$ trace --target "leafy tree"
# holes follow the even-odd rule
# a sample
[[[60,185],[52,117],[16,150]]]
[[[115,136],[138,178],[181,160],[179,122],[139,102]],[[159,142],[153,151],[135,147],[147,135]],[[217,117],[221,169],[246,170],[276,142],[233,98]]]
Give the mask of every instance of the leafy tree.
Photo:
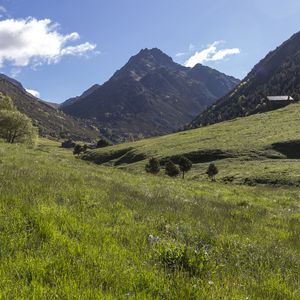
[[[179,175],[180,171],[178,167],[171,161],[170,161],[166,163],[165,172],[168,176],[173,177],[175,177]]]
[[[160,169],[160,165],[159,161],[155,158],[151,158],[148,163],[145,167],[146,172],[150,173],[155,174],[159,173]]]
[[[182,178],[184,178],[185,173],[189,171],[192,167],[192,162],[187,158],[183,156],[181,156],[179,160],[179,167],[182,173]]]
[[[97,148],[102,148],[104,147],[111,146],[111,143],[107,140],[103,138],[101,138],[97,143]]]
[[[217,167],[216,167],[214,163],[211,163],[208,168],[206,173],[211,180],[214,181],[215,181],[215,177],[218,173],[219,172]]]
[[[78,156],[79,158],[79,156],[84,150],[84,149],[80,144],[76,144],[73,151],[73,154]]]
[[[1,93],[0,94],[0,110],[15,111],[16,111],[16,107],[15,107],[13,102],[11,98],[10,97],[5,95]]]
[[[22,143],[34,144],[36,140],[37,136],[37,131],[35,127],[33,127],[31,119],[25,115],[18,111],[0,110],[0,138],[4,139],[9,143],[13,143],[17,142]]]

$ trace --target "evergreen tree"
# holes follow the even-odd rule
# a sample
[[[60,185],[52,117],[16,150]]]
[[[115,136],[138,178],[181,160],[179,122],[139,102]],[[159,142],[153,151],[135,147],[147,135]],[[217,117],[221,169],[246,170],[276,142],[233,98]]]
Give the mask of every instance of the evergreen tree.
[[[170,161],[166,163],[165,172],[168,176],[173,177],[175,177],[179,175],[180,171],[178,167],[171,161]]]
[[[184,177],[185,173],[189,171],[192,167],[192,162],[187,158],[183,156],[181,158],[180,156],[179,163],[179,167],[182,173],[182,177],[184,180]]]
[[[215,177],[218,173],[219,172],[217,167],[216,167],[214,163],[211,163],[208,168],[206,173],[211,180],[214,181],[216,180]]]
[[[146,172],[150,173],[155,174],[159,173],[160,169],[160,165],[159,161],[155,158],[151,158],[147,164],[146,164],[145,168]]]

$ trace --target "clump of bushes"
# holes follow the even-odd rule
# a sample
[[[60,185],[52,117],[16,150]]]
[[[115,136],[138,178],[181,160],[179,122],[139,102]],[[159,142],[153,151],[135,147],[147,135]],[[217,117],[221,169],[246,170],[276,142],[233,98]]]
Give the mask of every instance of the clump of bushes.
[[[181,156],[178,161],[179,166],[178,166],[171,160],[168,161],[165,166],[165,174],[171,177],[174,177],[178,176],[182,171],[182,178],[184,178],[185,173],[189,171],[192,167],[192,163],[190,160],[183,156]],[[146,163],[145,170],[146,172],[154,174],[158,174],[160,170],[160,164],[159,160],[155,158],[151,158],[147,164]]]
[[[165,172],[168,176],[173,177],[175,177],[179,175],[180,171],[178,167],[171,161],[169,161],[168,163],[167,161],[165,168]]]
[[[154,158],[151,158],[147,164],[146,163],[145,169],[147,173],[158,174],[160,171],[160,164],[158,160],[159,159]]]
[[[0,93],[0,138],[4,140],[9,143],[21,143],[34,144],[36,141],[38,135],[37,130],[33,125],[31,119],[17,110],[13,103],[11,98]]]

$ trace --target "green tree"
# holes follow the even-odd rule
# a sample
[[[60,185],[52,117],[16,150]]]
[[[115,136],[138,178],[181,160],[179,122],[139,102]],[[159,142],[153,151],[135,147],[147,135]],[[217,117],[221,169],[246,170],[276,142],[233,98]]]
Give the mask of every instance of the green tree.
[[[31,119],[25,115],[18,111],[4,110],[0,110],[0,138],[4,139],[9,143],[17,143],[15,142],[33,144],[36,142],[37,135],[37,131],[35,127],[33,127]]]
[[[173,177],[175,177],[179,175],[180,171],[178,167],[171,161],[169,161],[168,163],[167,161],[165,168],[165,172],[168,176]]]
[[[84,151],[84,146],[83,148],[80,144],[76,144],[73,151],[73,154],[78,156],[78,158],[80,154]]]
[[[154,174],[158,174],[160,170],[160,165],[159,161],[155,158],[151,158],[147,164],[146,164],[145,168],[146,172]]]
[[[215,177],[218,173],[219,172],[218,169],[214,163],[210,163],[209,167],[208,168],[206,173],[211,180],[214,181],[216,180]]]
[[[11,98],[10,97],[5,95],[1,93],[0,94],[0,110],[15,111],[16,111],[16,107],[15,107],[13,102]]]
[[[181,156],[179,159],[179,167],[182,173],[182,177],[184,180],[184,177],[185,173],[189,171],[192,167],[192,163],[189,159],[184,156]]]

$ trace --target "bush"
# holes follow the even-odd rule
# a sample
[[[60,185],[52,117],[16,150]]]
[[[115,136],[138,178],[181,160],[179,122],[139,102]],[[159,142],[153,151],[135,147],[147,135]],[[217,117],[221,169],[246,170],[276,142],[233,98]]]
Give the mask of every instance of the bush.
[[[96,147],[98,148],[102,148],[107,147],[112,145],[109,141],[103,138],[101,138],[97,143]]]
[[[151,158],[148,163],[147,165],[146,163],[145,169],[147,173],[158,174],[160,170],[160,165],[159,161],[155,158]]]
[[[179,158],[179,167],[182,173],[182,178],[184,178],[185,173],[189,171],[192,167],[192,162],[187,158],[183,156]]]
[[[214,181],[216,180],[215,177],[218,173],[219,172],[217,167],[216,167],[214,163],[211,163],[208,168],[206,173],[211,180]]]
[[[79,156],[83,151],[84,153],[84,146],[83,148],[80,144],[76,144],[73,151],[73,154],[78,156],[79,158]]]
[[[179,175],[180,171],[178,167],[171,161],[170,161],[168,162],[167,163],[165,168],[165,172],[168,176],[172,177],[175,177]]]

